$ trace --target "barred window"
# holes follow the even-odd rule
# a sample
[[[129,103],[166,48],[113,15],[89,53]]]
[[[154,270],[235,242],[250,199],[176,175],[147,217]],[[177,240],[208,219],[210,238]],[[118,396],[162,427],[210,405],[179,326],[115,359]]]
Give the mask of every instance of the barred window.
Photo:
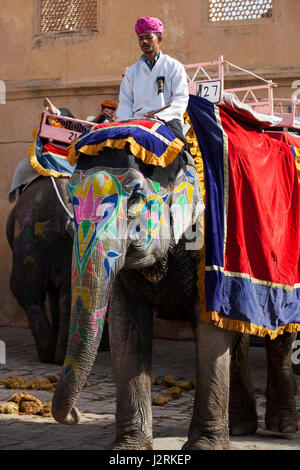
[[[67,32],[97,29],[97,0],[41,0],[40,9],[40,15],[41,32]]]
[[[209,22],[223,22],[234,21],[255,20],[265,18],[272,18],[272,0],[221,0],[223,1],[215,0],[209,0]]]

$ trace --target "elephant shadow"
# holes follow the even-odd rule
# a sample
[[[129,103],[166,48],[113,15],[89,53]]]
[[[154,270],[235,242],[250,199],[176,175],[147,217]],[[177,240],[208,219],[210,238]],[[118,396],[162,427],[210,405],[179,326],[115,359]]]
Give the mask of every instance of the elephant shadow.
[[[114,416],[104,422],[99,421],[95,422],[84,418],[80,426],[69,426],[65,425],[57,426],[53,419],[49,418],[31,419],[26,416],[26,421],[22,421],[15,419],[7,419],[2,424],[2,434],[0,450],[12,449],[17,450],[104,450],[107,445],[113,440],[114,434],[113,425]],[[48,421],[41,423],[41,419]],[[101,435],[101,440],[98,439]]]

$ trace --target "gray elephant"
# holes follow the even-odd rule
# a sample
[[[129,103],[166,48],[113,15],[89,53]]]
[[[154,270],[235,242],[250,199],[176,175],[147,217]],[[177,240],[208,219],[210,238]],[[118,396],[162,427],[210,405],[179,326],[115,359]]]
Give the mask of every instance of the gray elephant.
[[[236,366],[232,375],[237,392],[231,399],[230,413],[233,423],[230,431],[234,434],[254,432],[253,408],[243,407],[243,396],[240,392],[250,385],[244,381],[248,369],[242,370],[246,362],[239,357],[243,336],[232,331],[225,330],[199,320],[197,282],[198,260],[190,231],[203,209],[198,177],[191,157],[186,152],[181,159],[177,159],[166,169],[146,165],[134,157],[128,149],[118,150],[107,149],[91,158],[81,155],[69,185],[75,214],[75,233],[72,269],[72,306],[68,348],[62,372],[53,397],[52,414],[57,421],[66,424],[79,423],[80,415],[75,404],[92,368],[102,333],[104,315],[109,306],[110,341],[112,361],[117,390],[116,424],[116,437],[110,448],[115,449],[152,449],[151,379],[152,307],[156,307],[165,318],[190,320],[195,334],[197,387],[193,413],[187,442],[183,449],[231,449],[229,435],[229,408],[230,358],[233,353]],[[287,353],[280,348],[281,340],[270,342],[269,351],[275,354],[269,373],[274,379],[274,361],[279,361],[281,383],[274,381],[269,405],[273,409],[284,380],[290,383],[291,375],[286,366]],[[271,415],[272,427],[281,427],[283,409],[277,413],[275,425]],[[246,418],[249,422],[239,427]],[[285,399],[291,390],[287,389]]]
[[[55,362],[61,365],[64,360],[68,337],[71,297],[71,265],[73,238],[74,233],[73,212],[67,187],[68,178],[55,178],[40,176],[32,170],[32,180],[19,196],[13,209],[9,215],[6,228],[8,241],[13,253],[10,287],[19,304],[25,311],[35,342],[40,362]],[[51,317],[51,322],[46,314],[46,298],[48,294]]]
[[[81,156],[70,182],[75,218],[75,232],[72,274],[72,304],[69,343],[62,374],[53,398],[52,412],[55,419],[63,423],[73,423],[79,421],[79,414],[74,405],[92,367],[101,337],[104,316],[109,304],[110,345],[117,390],[117,435],[114,448],[122,447],[152,449],[151,399],[152,306],[157,306],[164,315],[179,316],[184,312],[185,320],[195,317],[197,266],[196,250],[186,250],[186,243],[192,244],[196,233],[191,232],[188,240],[182,236],[198,219],[204,208],[197,173],[192,158],[186,153],[166,168],[147,165],[135,158],[127,149],[119,150],[105,149],[101,154],[92,158]]]

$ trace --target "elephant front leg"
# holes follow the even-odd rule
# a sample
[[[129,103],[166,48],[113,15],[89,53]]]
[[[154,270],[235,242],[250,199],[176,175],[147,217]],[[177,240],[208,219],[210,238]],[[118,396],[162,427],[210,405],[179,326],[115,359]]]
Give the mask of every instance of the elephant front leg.
[[[149,450],[153,449],[152,426],[151,391],[152,330],[152,308],[140,299],[132,298],[118,281],[113,292],[109,310],[109,326],[110,346],[117,393],[116,418],[116,440],[108,447],[113,450],[122,449]]]
[[[230,433],[233,435],[244,435],[256,433],[257,428],[257,421],[256,402],[252,387],[249,367],[248,352],[250,339],[249,335],[241,334],[236,336],[233,347],[230,370],[230,393],[229,416]]]
[[[56,327],[57,341],[54,362],[59,365],[63,365],[65,358],[68,341],[70,323],[71,301],[71,281],[70,276],[68,276],[63,282],[61,286],[52,293],[51,311],[52,315],[53,323]],[[56,316],[56,322],[54,321]]]
[[[274,340],[270,340],[267,336],[266,341],[268,368],[268,378],[266,395],[267,399],[265,422],[267,429],[274,432],[284,432],[289,433],[298,431],[297,418],[297,411],[294,397],[295,389],[295,382],[293,374],[291,357],[293,352],[292,345],[296,337],[296,333],[291,334],[285,333],[279,336]]]
[[[44,304],[40,303],[40,304],[37,303],[26,309],[26,313],[28,320],[29,326],[31,330],[35,343],[39,360],[40,362],[45,363],[53,363],[55,360],[55,353],[57,341],[57,337],[55,332],[47,317],[46,309]]]
[[[34,339],[38,356],[40,362],[47,363],[51,363],[54,361],[57,338],[54,330],[48,318],[45,306],[46,292],[46,285],[47,281],[44,277],[43,273],[34,269],[35,265],[30,269],[24,270],[20,264],[15,263],[13,269],[10,282],[10,287],[18,302],[25,311],[30,329]]]
[[[231,449],[229,434],[228,412],[229,404],[230,364],[230,353],[234,338],[236,333],[213,326],[200,321],[194,330],[196,342],[197,373],[196,378],[196,394],[194,404],[193,414],[188,435],[188,441],[183,445],[183,450],[224,450]]]

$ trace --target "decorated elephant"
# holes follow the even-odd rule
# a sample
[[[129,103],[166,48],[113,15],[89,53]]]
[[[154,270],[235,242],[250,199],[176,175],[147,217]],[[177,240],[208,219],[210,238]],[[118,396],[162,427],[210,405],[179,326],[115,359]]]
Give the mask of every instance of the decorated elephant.
[[[111,353],[117,389],[117,437],[113,448],[123,447],[145,449],[152,447],[151,388],[152,308],[156,305],[165,317],[189,319],[195,317],[196,298],[197,258],[194,246],[195,233],[193,229],[204,210],[198,177],[192,158],[187,152],[180,153],[166,168],[147,164],[132,155],[129,149],[117,150],[107,148],[92,158],[81,156],[70,182],[70,192],[74,208],[75,224],[72,277],[72,305],[69,343],[62,374],[53,397],[52,413],[57,422],[70,423],[79,421],[79,414],[74,405],[93,365],[102,333],[103,320],[109,304],[109,322]]]
[[[16,299],[25,312],[35,341],[39,360],[43,362],[55,362],[61,365],[64,360],[68,337],[71,297],[71,261],[74,230],[73,213],[67,188],[68,178],[58,178],[54,181],[49,177],[40,176],[33,171],[33,180],[19,196],[7,222],[7,238],[13,253],[10,287]],[[47,317],[46,306],[46,299],[48,293],[51,320]]]
[[[199,261],[195,251],[186,248],[191,242],[191,236],[179,238],[196,220],[202,207],[196,172],[192,161],[186,156],[186,164],[177,173],[173,182],[161,180],[162,173],[157,168],[149,178],[145,177],[145,165],[136,162],[126,150],[115,151],[106,149],[101,156],[92,158],[92,169],[87,158],[82,157],[70,182],[76,220],[76,230],[73,263],[73,296],[69,344],[62,376],[54,393],[52,414],[61,423],[75,423],[79,421],[79,413],[74,405],[93,365],[101,336],[104,318],[110,296],[112,297],[109,307],[111,352],[117,390],[116,439],[112,448],[152,449],[151,390],[152,307],[156,306],[165,318],[191,321],[195,334],[197,353],[197,384],[195,404],[188,442],[184,448],[230,448],[228,428],[229,374],[230,353],[233,355],[231,380],[230,417],[231,434],[248,434],[256,431],[257,425],[255,403],[247,366],[247,336],[218,328],[199,320],[197,305],[197,269]],[[268,387],[269,393],[269,427],[281,431],[296,430],[296,412],[293,396],[293,377],[287,373],[286,365],[290,358],[292,335],[286,334],[274,341],[266,342],[270,358],[269,383],[282,376],[278,383]],[[192,210],[182,219],[183,203],[192,202]],[[171,221],[166,216],[170,209]],[[164,169],[168,173],[174,169]]]
[[[152,449],[151,378],[152,312],[153,305],[166,318],[190,320],[194,331],[196,347],[196,372],[197,382],[193,413],[185,449],[230,449],[229,429],[234,434],[254,433],[257,425],[255,405],[248,373],[244,333],[250,333],[249,327],[265,333],[267,329],[251,324],[244,313],[248,299],[244,297],[244,305],[236,294],[239,290],[232,290],[231,307],[235,315],[242,315],[243,322],[227,320],[225,307],[222,316],[209,307],[210,296],[219,292],[216,287],[209,292],[207,281],[199,274],[203,260],[191,239],[192,228],[203,210],[198,177],[194,162],[186,152],[181,153],[171,162],[156,163],[159,159],[144,148],[137,157],[139,145],[135,145],[132,136],[115,139],[115,145],[107,136],[97,141],[97,129],[76,143],[78,163],[70,182],[70,190],[75,216],[75,231],[72,272],[72,306],[68,348],[62,372],[53,397],[52,414],[57,421],[66,424],[77,424],[81,418],[75,404],[93,365],[101,336],[104,316],[109,306],[111,354],[117,394],[116,419],[116,437],[110,448],[115,449]],[[283,324],[281,333],[276,340],[277,330],[271,340],[267,341],[269,364],[268,400],[266,422],[269,429],[281,431],[297,429],[297,415],[294,402],[293,376],[290,362],[293,334]],[[211,237],[221,237],[224,224],[213,233],[208,228],[215,221],[206,214],[205,245],[213,245]],[[216,198],[222,193],[214,183],[205,190]],[[229,399],[230,381],[237,391],[230,400],[230,413],[231,423],[229,427]],[[214,159],[209,177],[216,171],[221,183],[222,176]],[[201,296],[205,284],[207,308],[201,308]],[[203,270],[210,275],[219,272],[213,265]],[[216,204],[214,216],[223,216]],[[233,358],[231,379],[230,364],[231,354]],[[122,123],[122,131],[131,125]],[[210,202],[207,197],[206,213]],[[248,398],[244,402],[244,391]]]

